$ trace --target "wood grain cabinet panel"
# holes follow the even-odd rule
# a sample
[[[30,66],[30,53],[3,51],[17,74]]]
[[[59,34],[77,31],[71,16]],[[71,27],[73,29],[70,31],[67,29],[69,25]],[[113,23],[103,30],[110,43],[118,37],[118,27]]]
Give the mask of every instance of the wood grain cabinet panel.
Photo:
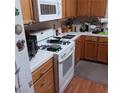
[[[32,4],[32,0],[20,0],[21,8],[23,19],[24,24],[27,24],[33,21],[33,17]]]
[[[77,16],[90,16],[90,0],[77,0]]]
[[[48,89],[49,90],[53,90],[51,91],[49,91],[49,93],[53,93],[54,89],[53,78],[53,69],[51,68],[48,72],[35,83],[34,84],[34,89],[35,93],[48,93]]]
[[[92,16],[104,17],[106,12],[107,0],[91,0],[91,13],[90,11],[91,15]]]
[[[81,51],[80,49],[81,53],[81,57],[79,58],[84,59],[85,46],[85,36],[81,36],[81,44],[80,42],[81,46]]]
[[[66,16],[66,0],[62,0],[62,18],[65,18]]]
[[[54,84],[50,84],[52,85],[48,86],[46,93],[55,93],[54,90]]]
[[[107,2],[109,0],[77,0],[77,16],[93,16],[100,17],[104,17],[106,12]]]
[[[85,41],[85,57],[83,58],[90,60],[96,61],[97,51],[97,44],[94,42],[87,41],[86,43]]]
[[[97,53],[97,37],[87,36],[85,39],[85,45],[84,58],[90,60],[96,61]]]
[[[76,65],[79,61],[81,57],[81,54],[82,50],[81,52],[82,48],[82,43],[81,45],[82,41],[81,43],[81,37],[80,37],[76,39],[75,42],[75,63]]]
[[[76,15],[76,13],[77,9],[76,11],[77,7],[77,0],[62,0],[62,16],[63,18],[68,17],[75,17]]]
[[[107,42],[108,38],[106,37],[104,38],[99,38],[98,47],[97,61],[103,62],[104,63],[108,63],[108,40]]]
[[[52,64],[50,63],[53,63],[53,59],[51,59],[43,65],[35,71],[35,74],[34,72],[32,73],[33,77],[32,75],[33,79],[33,84],[35,93],[55,93],[54,88],[55,88],[54,85],[55,85],[54,82],[54,73],[53,69],[54,69]],[[44,72],[45,71],[42,75],[39,75],[41,76],[37,78],[39,79],[36,80],[36,76],[39,76],[37,73],[40,72],[42,73],[42,69],[40,68],[44,68]],[[39,72],[36,72],[37,71]]]
[[[51,59],[47,61],[48,62],[44,64],[33,72],[32,74],[33,82],[35,82],[43,75],[53,66],[53,59]]]
[[[75,62],[77,62],[81,59],[85,59],[89,60],[96,61],[104,63],[108,63],[108,37],[104,37],[90,36],[81,36],[79,40],[79,38],[74,42],[76,42],[75,55]]]
[[[66,16],[69,17],[75,17],[76,15],[76,0],[66,0]]]

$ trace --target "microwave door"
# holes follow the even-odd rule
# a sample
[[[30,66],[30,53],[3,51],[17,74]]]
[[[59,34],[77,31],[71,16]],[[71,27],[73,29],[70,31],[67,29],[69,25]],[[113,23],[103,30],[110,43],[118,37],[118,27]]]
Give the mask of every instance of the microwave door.
[[[61,9],[60,11],[61,7],[61,2],[57,0],[50,0],[52,1],[48,0],[32,0],[36,3],[33,3],[33,7],[35,11],[36,9],[36,13],[34,10],[35,13],[34,14],[36,21],[38,21],[42,22],[52,20],[57,19],[61,17]],[[38,1],[37,3],[35,2]],[[37,5],[37,9],[36,7]]]

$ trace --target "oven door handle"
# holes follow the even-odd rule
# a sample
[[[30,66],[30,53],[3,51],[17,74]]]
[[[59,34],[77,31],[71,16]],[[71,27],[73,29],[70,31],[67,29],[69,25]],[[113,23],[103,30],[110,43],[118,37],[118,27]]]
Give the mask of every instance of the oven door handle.
[[[64,61],[65,60],[75,51],[71,51],[68,56],[67,55],[64,59],[60,60],[59,64],[62,64]]]

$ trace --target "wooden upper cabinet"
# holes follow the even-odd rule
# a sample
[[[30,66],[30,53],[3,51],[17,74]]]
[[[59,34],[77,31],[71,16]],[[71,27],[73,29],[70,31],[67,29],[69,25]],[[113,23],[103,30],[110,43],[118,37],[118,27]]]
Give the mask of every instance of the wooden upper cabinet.
[[[76,15],[76,9],[77,5],[76,7],[77,1],[78,0],[62,0],[62,16],[63,18],[68,17],[75,17]]]
[[[91,13],[90,11],[91,15],[92,16],[104,17],[106,12],[107,2],[107,0],[91,0]]]
[[[90,14],[90,0],[77,0],[77,16],[89,16]]]
[[[66,13],[66,2],[65,1],[67,0],[62,0],[62,18],[65,18],[66,16],[65,11]]]
[[[75,17],[76,15],[76,0],[66,0],[66,16],[69,17]]]
[[[24,24],[26,24],[32,22],[33,18],[32,4],[32,0],[20,0],[21,8],[23,19]]]
[[[77,5],[78,9],[77,7],[77,16],[93,16],[100,17],[104,17],[106,12],[107,0],[78,0],[77,3],[78,1]]]

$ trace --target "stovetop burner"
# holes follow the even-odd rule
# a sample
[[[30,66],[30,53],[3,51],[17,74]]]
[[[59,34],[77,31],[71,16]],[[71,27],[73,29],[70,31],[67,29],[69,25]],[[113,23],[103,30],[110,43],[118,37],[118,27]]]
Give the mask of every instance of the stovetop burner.
[[[63,38],[67,39],[71,39],[76,36],[74,35],[70,35],[68,34],[62,37]]]
[[[66,40],[55,39],[51,39],[46,41],[48,42],[46,43],[50,43],[53,44],[51,43],[56,44],[65,45],[69,45],[70,43],[70,41]]]
[[[46,49],[49,51],[54,51],[52,52],[60,51],[62,49],[60,45],[52,45]]]
[[[46,41],[48,42],[46,43],[54,43],[61,44],[63,42],[61,40],[57,39],[51,39]]]
[[[60,45],[53,44],[51,45],[43,45],[39,46],[41,47],[41,49],[49,51],[56,52],[60,51],[62,49]]]

